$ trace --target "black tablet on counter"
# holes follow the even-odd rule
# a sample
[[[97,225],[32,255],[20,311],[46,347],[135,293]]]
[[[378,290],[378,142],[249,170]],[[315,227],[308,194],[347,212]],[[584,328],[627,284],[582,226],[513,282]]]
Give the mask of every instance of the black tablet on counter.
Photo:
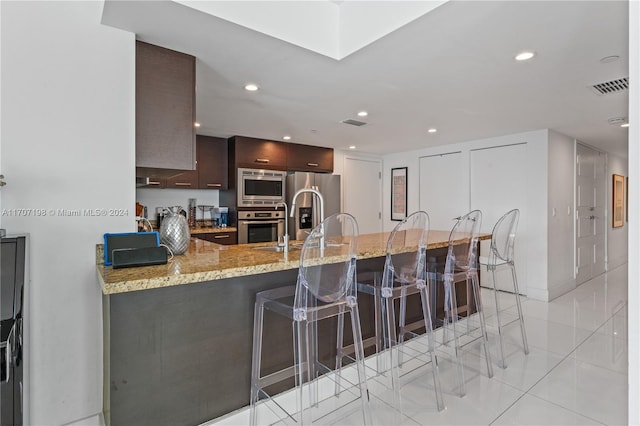
[[[104,264],[108,266],[113,266],[113,250],[127,250],[136,249],[159,248],[165,252],[165,261],[161,263],[166,263],[166,250],[160,247],[160,234],[156,231],[153,232],[141,232],[119,233],[104,233]],[[155,250],[146,250],[147,253],[151,253]],[[118,255],[118,259],[122,259],[122,255]],[[128,253],[135,256],[135,253]],[[139,266],[137,265],[126,265],[129,266]],[[115,268],[119,265],[114,265]]]

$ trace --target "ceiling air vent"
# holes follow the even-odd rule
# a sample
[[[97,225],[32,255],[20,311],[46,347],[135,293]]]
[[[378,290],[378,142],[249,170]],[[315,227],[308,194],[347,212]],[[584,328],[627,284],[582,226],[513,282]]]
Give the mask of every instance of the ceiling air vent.
[[[590,87],[599,95],[604,95],[616,93],[626,90],[628,90],[628,78],[622,78],[620,79],[614,80],[602,83],[596,84]]]
[[[367,124],[366,122],[350,119],[345,119],[347,120],[342,120],[341,123],[342,123],[359,127]]]

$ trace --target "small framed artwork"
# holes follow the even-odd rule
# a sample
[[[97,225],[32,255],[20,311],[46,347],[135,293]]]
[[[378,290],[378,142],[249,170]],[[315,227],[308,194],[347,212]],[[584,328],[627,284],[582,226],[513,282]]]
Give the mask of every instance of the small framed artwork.
[[[615,174],[613,174],[613,186],[612,213],[613,211],[612,220],[613,218],[612,225],[613,228],[622,227],[624,224],[624,183],[624,176]]]
[[[404,220],[407,216],[407,167],[400,168],[393,168],[391,171],[391,220],[398,221]]]

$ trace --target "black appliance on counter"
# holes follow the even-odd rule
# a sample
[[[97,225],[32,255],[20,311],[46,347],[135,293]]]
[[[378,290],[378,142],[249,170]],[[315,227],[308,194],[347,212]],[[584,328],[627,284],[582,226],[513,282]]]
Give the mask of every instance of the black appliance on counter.
[[[0,426],[17,426],[23,424],[23,316],[25,273],[25,258],[26,236],[21,236],[1,238],[0,259],[0,315],[1,319],[0,326],[1,339],[0,344]]]

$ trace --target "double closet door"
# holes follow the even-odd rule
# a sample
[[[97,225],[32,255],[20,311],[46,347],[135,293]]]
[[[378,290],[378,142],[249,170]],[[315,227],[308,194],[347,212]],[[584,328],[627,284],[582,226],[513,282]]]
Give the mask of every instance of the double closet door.
[[[427,156],[420,158],[420,209],[427,211],[431,219],[431,229],[449,230],[455,223],[454,218],[475,209],[481,210],[483,214],[481,232],[491,233],[494,225],[500,217],[508,211],[515,208],[520,209],[520,218],[516,242],[516,255],[515,259],[521,294],[526,294],[527,272],[528,223],[527,210],[527,175],[523,170],[523,165],[527,164],[527,143],[476,149],[465,152],[454,152],[441,155]],[[489,241],[484,241],[481,246],[481,255],[486,256],[489,251]],[[488,274],[481,274],[483,286],[487,283]],[[499,277],[498,282],[510,284],[510,280],[504,280]],[[513,291],[511,284],[504,289]]]

